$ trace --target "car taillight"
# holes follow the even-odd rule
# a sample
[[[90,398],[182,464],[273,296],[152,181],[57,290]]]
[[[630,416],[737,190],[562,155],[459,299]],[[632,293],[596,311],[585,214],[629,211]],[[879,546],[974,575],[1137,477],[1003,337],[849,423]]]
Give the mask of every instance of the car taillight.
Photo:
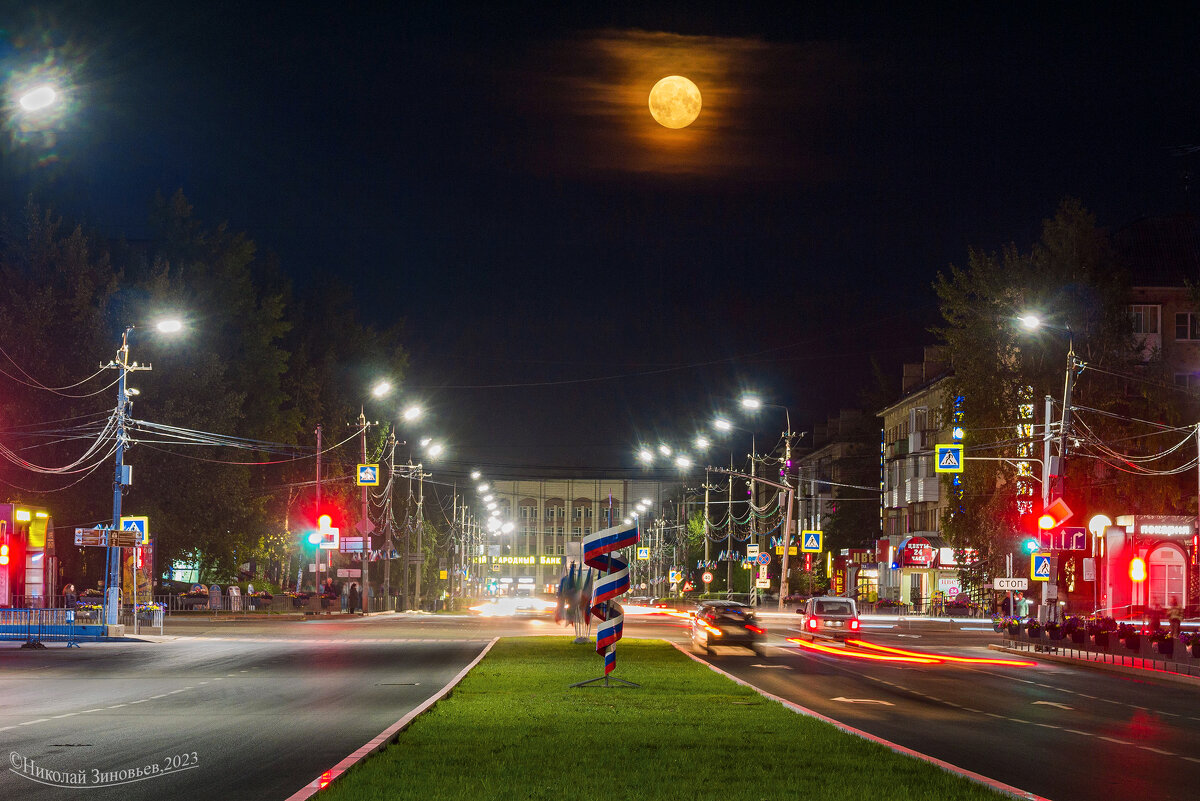
[[[818,626],[818,622],[817,622],[816,618],[808,618],[808,627],[815,630]]]
[[[745,628],[757,634],[766,634],[766,630],[755,625],[747,624]]]
[[[859,630],[860,625],[860,621],[857,619],[853,619],[850,623],[850,628],[855,631]]]

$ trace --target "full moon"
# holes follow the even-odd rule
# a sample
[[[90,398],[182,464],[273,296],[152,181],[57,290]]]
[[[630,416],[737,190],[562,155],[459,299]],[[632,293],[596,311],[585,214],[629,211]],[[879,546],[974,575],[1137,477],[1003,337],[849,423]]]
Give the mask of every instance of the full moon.
[[[649,105],[650,113],[657,122],[665,127],[673,129],[683,128],[691,124],[699,115],[702,104],[701,95],[697,86],[690,79],[680,76],[667,76],[658,81],[651,90],[649,97]]]

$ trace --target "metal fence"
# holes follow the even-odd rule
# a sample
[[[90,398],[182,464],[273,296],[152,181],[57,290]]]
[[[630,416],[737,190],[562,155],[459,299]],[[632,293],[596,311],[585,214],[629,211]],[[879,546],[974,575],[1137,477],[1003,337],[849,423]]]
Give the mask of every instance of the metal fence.
[[[19,640],[29,643],[40,643],[46,641],[55,641],[72,643],[81,639],[96,639],[100,636],[97,631],[84,628],[85,622],[78,620],[72,609],[1,609],[0,614],[0,640]]]
[[[1147,642],[1140,642],[1137,651],[1121,646],[1114,631],[1111,636],[1113,644],[1110,648],[1097,648],[1089,642],[1078,644],[1068,639],[1061,640],[1005,635],[1006,645],[1014,649],[1036,651],[1065,656],[1083,661],[1175,673],[1200,677],[1200,658],[1191,656],[1189,651],[1177,642],[1171,655],[1160,654]]]

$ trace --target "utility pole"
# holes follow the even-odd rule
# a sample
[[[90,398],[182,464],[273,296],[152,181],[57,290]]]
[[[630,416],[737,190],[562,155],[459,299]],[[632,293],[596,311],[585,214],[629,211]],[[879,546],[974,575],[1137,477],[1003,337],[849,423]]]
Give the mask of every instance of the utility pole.
[[[727,565],[727,596],[733,592],[733,480],[732,472],[733,468],[733,459],[731,454],[730,463],[730,469],[731,473],[728,480],[728,504],[727,527],[727,550],[726,555],[728,560]]]
[[[702,524],[702,529],[704,541],[704,566],[701,574],[709,572],[710,550],[710,542],[708,534],[710,498],[710,491],[712,488],[709,482],[710,473],[706,467],[706,473],[704,487],[704,514]],[[706,595],[709,591],[709,584],[705,582],[704,589]]]
[[[321,484],[322,430],[322,425],[318,424],[315,431],[317,444],[316,451],[316,509],[318,516],[321,512],[322,493]],[[321,586],[320,582],[321,562],[320,545],[318,544],[315,550],[314,560],[316,567],[314,572],[315,592],[319,593]]]
[[[373,532],[374,527],[369,518],[369,487],[365,485],[361,487],[361,517],[358,528],[362,538],[361,549],[361,578],[362,582],[360,600],[364,607],[364,612],[370,612],[369,571],[369,535]],[[360,464],[367,464],[367,447],[366,443],[367,423],[364,412],[360,407],[360,413],[358,420],[360,431]]]
[[[788,487],[787,496],[787,508],[784,519],[784,530],[782,540],[781,577],[778,604],[778,611],[782,612],[784,608],[785,598],[789,593],[789,551],[793,514],[794,494],[791,490],[791,483],[789,475],[791,464],[791,451],[794,434],[791,430],[790,421],[790,413],[787,417],[788,430],[784,432],[785,446],[785,461],[781,473],[782,483]]]
[[[421,601],[421,582],[424,565],[423,544],[423,480],[426,475],[423,471],[423,465],[419,464],[415,467],[418,471],[417,527],[417,555],[418,561],[416,566],[415,581],[415,598],[416,604],[415,608],[419,609]]]
[[[412,525],[412,518],[411,509],[413,496],[412,491],[412,483],[413,465],[409,457],[407,464],[407,493],[405,511],[405,523],[404,554],[402,568],[402,585],[401,592],[406,608],[410,608],[409,584]]]
[[[385,501],[387,513],[384,517],[384,524],[386,528],[386,535],[384,545],[386,551],[384,569],[384,591],[385,605],[390,606],[391,602],[391,594],[390,577],[393,547],[394,519],[392,508],[393,487],[395,474],[394,465],[396,441],[394,424],[387,440],[388,460],[388,474],[387,497]]]
[[[126,424],[130,403],[126,380],[129,372],[151,370],[151,365],[130,364],[128,360],[129,353],[128,338],[134,326],[127,326],[123,333],[121,346],[117,352],[115,360],[101,367],[119,370],[117,403],[115,413],[117,423],[116,434],[115,467],[113,490],[113,509],[112,528],[114,532],[119,531],[124,487],[131,484],[131,468],[123,463],[126,440]],[[120,608],[121,548],[109,545],[106,555],[104,613],[106,625],[116,625]],[[136,585],[134,591],[134,606],[136,607]]]

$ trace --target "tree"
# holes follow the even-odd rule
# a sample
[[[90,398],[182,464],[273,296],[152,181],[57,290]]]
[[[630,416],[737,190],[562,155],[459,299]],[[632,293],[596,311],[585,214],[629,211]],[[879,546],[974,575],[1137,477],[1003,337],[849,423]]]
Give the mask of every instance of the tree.
[[[970,250],[966,270],[953,266],[934,283],[944,324],[934,330],[947,347],[953,369],[944,420],[960,413],[967,447],[972,454],[1005,457],[1012,461],[974,461],[962,475],[959,499],[948,509],[942,528],[956,548],[974,547],[995,576],[1005,556],[1031,528],[1040,492],[1032,478],[1020,474],[1019,461],[1042,456],[1034,447],[1043,428],[1041,399],[1047,395],[1061,402],[1068,344],[1091,368],[1076,382],[1073,406],[1094,408],[1111,416],[1089,413],[1086,431],[1082,422],[1074,457],[1066,460],[1067,501],[1079,513],[1138,495],[1138,504],[1164,510],[1179,506],[1178,486],[1174,479],[1114,483],[1089,443],[1129,440],[1146,431],[1128,418],[1170,421],[1181,415],[1176,395],[1167,388],[1129,378],[1145,374],[1127,312],[1127,276],[1094,218],[1075,200],[1067,199],[1043,225],[1041,238],[1025,253],[1012,244],[998,253]],[[1038,310],[1054,325],[1070,329],[1070,335],[1032,334],[1020,328],[1017,317],[1032,310]]]

